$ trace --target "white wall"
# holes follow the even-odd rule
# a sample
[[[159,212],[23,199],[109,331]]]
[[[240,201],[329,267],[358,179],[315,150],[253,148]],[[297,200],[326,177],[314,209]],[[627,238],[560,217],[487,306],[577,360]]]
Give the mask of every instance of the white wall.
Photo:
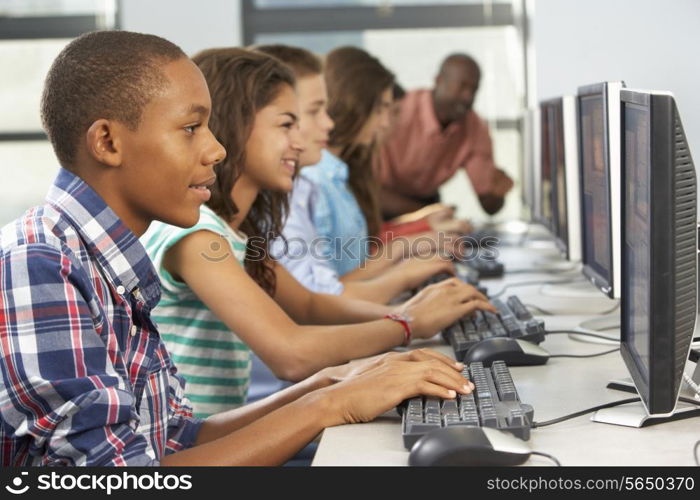
[[[120,4],[120,15],[121,29],[154,34],[165,38],[177,44],[189,55],[193,55],[201,49],[224,46],[238,46],[242,45],[241,0],[201,0],[197,1],[181,0],[122,0]]]
[[[567,94],[575,94],[578,86],[608,80],[624,80],[628,87],[671,91],[675,94],[684,127],[696,164],[700,166],[700,64],[697,59],[700,45],[700,0],[536,0],[533,22],[533,34],[536,56],[537,100]]]

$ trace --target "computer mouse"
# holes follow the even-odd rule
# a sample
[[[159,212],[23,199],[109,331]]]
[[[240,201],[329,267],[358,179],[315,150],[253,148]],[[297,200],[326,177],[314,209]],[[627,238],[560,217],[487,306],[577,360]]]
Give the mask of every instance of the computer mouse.
[[[461,426],[458,425],[434,429],[423,436],[414,444],[409,455],[409,465],[414,466],[510,466],[524,463],[530,456],[531,450],[528,444],[524,441],[507,432],[496,429],[484,427]]]
[[[549,352],[535,344],[527,341],[506,337],[491,337],[477,342],[467,350],[463,360],[466,363],[481,362],[488,367],[495,361],[501,360],[510,366],[541,365],[546,363],[550,356]]]

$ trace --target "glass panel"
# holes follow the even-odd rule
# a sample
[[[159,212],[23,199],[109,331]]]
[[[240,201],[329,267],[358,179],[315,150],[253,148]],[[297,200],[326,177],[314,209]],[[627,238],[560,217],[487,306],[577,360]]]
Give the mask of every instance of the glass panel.
[[[352,46],[363,46],[363,33],[359,31],[334,31],[332,32],[308,33],[263,34],[260,34],[255,37],[255,44],[282,44],[301,47],[320,55],[324,55],[331,50],[336,47],[351,45]]]
[[[318,8],[351,7],[375,7],[388,10],[393,7],[410,6],[460,5],[471,4],[479,5],[484,4],[485,8],[493,4],[510,4],[512,0],[498,0],[494,1],[486,0],[440,0],[436,1],[426,0],[255,0],[254,4],[256,9],[295,8]]]
[[[21,17],[44,16],[65,16],[102,14],[114,12],[115,8],[115,4],[114,0],[0,0],[0,16]]]
[[[423,29],[419,30],[381,30],[364,32],[364,48],[384,62],[395,73],[400,84],[407,89],[432,86],[440,63],[449,54],[455,52],[465,52],[474,57],[481,67],[482,77],[474,108],[484,119],[518,119],[522,113],[524,98],[523,53],[515,26],[504,27]]]
[[[22,214],[26,209],[42,202],[59,169],[59,165],[49,141],[23,141],[21,142],[0,142],[0,163],[3,167],[2,172],[2,183],[0,183],[0,227]]]
[[[0,117],[0,132],[30,132],[42,130],[39,112],[40,99],[45,77],[52,62],[69,40],[36,40],[4,41],[0,42],[0,74],[8,75],[12,77],[0,79],[0,107],[3,111]]]
[[[492,128],[491,133],[494,150],[494,160],[497,166],[505,171],[515,181],[515,186],[506,197],[504,206],[496,215],[490,216],[482,209],[472,185],[463,169],[459,169],[453,177],[439,188],[442,202],[449,204],[454,204],[457,208],[457,217],[469,219],[473,222],[495,222],[519,219],[522,205],[519,193],[519,172],[521,160],[520,150],[521,146],[520,134],[516,131],[508,130],[496,130]]]
[[[376,56],[395,73],[400,84],[407,89],[431,86],[440,63],[444,57],[453,52],[463,51],[472,55],[480,64],[482,71],[482,79],[474,108],[484,119],[518,119],[522,114],[525,86],[524,82],[522,46],[515,26],[504,27],[376,30],[314,33],[260,34],[255,39],[255,43],[281,43],[303,47],[322,55],[336,47],[346,45],[360,46]]]

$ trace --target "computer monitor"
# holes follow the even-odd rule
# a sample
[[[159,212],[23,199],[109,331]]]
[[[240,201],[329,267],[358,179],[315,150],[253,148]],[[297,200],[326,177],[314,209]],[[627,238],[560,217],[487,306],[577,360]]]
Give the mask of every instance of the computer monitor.
[[[619,93],[624,84],[620,82],[605,82],[579,87],[577,96],[578,116],[581,206],[582,224],[582,255],[583,273],[594,285],[611,298],[619,298],[620,292],[620,116]]]
[[[536,214],[535,221],[543,225],[553,233],[554,227],[552,198],[552,194],[554,175],[554,154],[552,146],[554,139],[554,122],[552,107],[549,101],[544,101],[540,103],[540,164],[538,180],[538,209]]]
[[[621,354],[642,403],[635,422],[634,412],[603,412],[603,419],[596,413],[596,421],[609,421],[610,415],[624,415],[621,421],[610,421],[634,426],[694,415],[699,407],[678,403],[698,311],[697,298],[697,194],[696,173],[673,96],[667,93],[631,90],[621,90],[622,160],[621,185],[622,213],[621,226],[623,243],[621,255],[623,281],[621,287]]]
[[[696,173],[673,95],[663,93],[622,90],[621,94],[623,135],[622,183],[623,187],[622,224],[623,243],[622,268],[625,279],[622,284],[622,312],[621,353],[644,405],[650,415],[670,414],[674,410],[683,380],[683,372],[690,349],[697,313],[697,200]]]
[[[536,187],[535,172],[539,167],[539,150],[538,146],[539,134],[539,109],[528,109],[524,116],[523,160],[521,171],[521,188],[520,193],[522,206],[527,214],[524,218],[529,221],[535,220],[536,208]]]
[[[569,261],[577,262],[581,260],[581,233],[577,131],[576,99],[572,96],[565,96],[541,102],[542,112],[547,121],[546,136],[543,140],[543,148],[547,148],[552,175],[550,205],[552,207],[551,228],[555,243]]]

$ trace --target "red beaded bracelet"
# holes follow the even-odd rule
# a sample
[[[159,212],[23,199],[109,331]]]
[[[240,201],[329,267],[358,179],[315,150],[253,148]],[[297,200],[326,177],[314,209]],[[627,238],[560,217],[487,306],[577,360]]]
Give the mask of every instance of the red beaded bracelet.
[[[394,321],[399,322],[403,327],[405,332],[404,341],[402,346],[408,346],[411,340],[412,333],[410,324],[411,318],[405,314],[399,313],[391,313],[383,317],[386,319],[390,319]]]

